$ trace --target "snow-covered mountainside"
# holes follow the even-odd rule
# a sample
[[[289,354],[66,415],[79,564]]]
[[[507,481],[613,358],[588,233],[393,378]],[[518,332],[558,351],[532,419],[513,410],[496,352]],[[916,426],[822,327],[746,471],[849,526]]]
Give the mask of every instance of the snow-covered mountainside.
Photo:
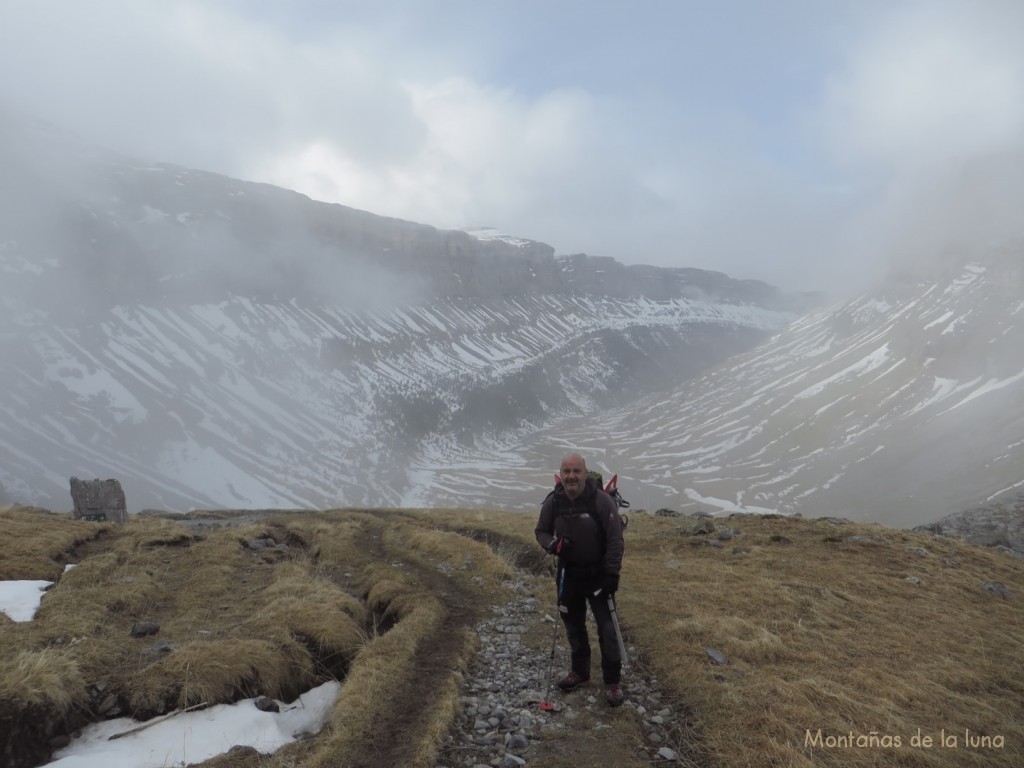
[[[843,516],[895,525],[917,525],[1024,488],[1024,242],[947,268],[923,280],[893,282],[888,290],[805,317],[757,348],[683,384],[668,396],[659,394],[597,416],[563,419],[514,443],[495,444],[487,451],[461,454],[462,469],[453,470],[448,456],[426,456],[418,468],[422,503],[497,504],[520,508],[535,508],[563,451],[578,447],[591,459],[590,466],[620,474],[622,492],[635,506],[734,511],[739,510]]]
[[[427,451],[436,460],[543,426],[559,416],[619,405],[676,383],[759,342],[797,317],[806,299],[787,296],[767,285],[700,270],[635,267],[581,254],[557,258],[547,244],[488,232],[452,232],[310,200],[294,192],[177,167],[128,160],[0,114],[0,339],[0,488],[10,499],[61,509],[70,507],[69,478],[117,478],[125,488],[129,509],[412,504],[421,495],[417,467]]]
[[[443,435],[460,446],[526,423],[542,424],[560,410],[576,413],[597,403],[620,402],[636,371],[621,362],[626,347],[640,360],[666,350],[692,362],[688,347],[703,361],[749,345],[761,333],[781,326],[791,317],[772,310],[686,301],[660,302],[546,296],[493,302],[447,299],[375,313],[291,303],[259,303],[247,298],[176,308],[119,305],[100,321],[80,328],[54,324],[31,313],[20,318],[0,336],[0,352],[9,364],[0,411],[0,482],[16,497],[63,508],[70,475],[118,477],[135,506],[191,507],[312,506],[401,503],[410,488],[405,466],[423,439]],[[664,371],[681,376],[692,372],[673,362]]]

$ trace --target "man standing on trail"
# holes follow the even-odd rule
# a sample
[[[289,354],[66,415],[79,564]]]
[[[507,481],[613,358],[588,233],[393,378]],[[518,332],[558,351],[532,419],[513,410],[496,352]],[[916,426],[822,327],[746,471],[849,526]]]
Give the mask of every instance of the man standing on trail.
[[[613,707],[621,705],[624,697],[620,687],[622,661],[609,599],[617,591],[624,548],[621,522],[615,501],[588,475],[584,459],[577,453],[570,453],[561,460],[559,473],[560,483],[543,502],[535,532],[538,543],[549,553],[557,555],[558,565],[556,581],[558,592],[558,609],[564,623],[571,652],[571,671],[557,685],[568,693],[590,680],[591,651],[586,624],[586,609],[588,601],[596,623],[601,656],[601,666],[607,701]]]

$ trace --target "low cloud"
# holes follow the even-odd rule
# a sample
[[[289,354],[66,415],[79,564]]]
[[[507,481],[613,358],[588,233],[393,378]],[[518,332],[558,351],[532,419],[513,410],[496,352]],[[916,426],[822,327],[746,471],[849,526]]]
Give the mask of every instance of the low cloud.
[[[899,172],[941,164],[960,158],[1018,149],[1024,144],[1024,49],[1020,46],[1019,30],[1024,28],[1024,7],[1018,3],[983,2],[974,4],[917,2],[896,7],[853,49],[843,70],[827,80],[823,106],[833,150],[845,164],[879,163]]]
[[[845,258],[852,261],[857,251],[873,253],[900,262],[926,262],[954,251],[970,253],[1023,233],[1018,216],[1024,202],[1024,55],[1018,31],[1024,27],[1024,6],[1012,2],[958,3],[914,3],[894,6],[852,52],[844,68],[828,80],[822,103],[823,134],[834,163],[860,188],[863,200],[845,223]]]
[[[0,67],[17,74],[0,85],[0,99],[120,152],[294,188],[315,198],[441,227],[490,226],[551,243],[560,254],[583,251],[636,263],[712,268],[796,288],[845,287],[871,279],[895,252],[1006,234],[1022,201],[1014,175],[1024,136],[1024,62],[1016,32],[1024,27],[1024,6],[1012,1],[866,3],[827,9],[749,4],[579,17],[580,7],[562,8],[542,21],[515,4],[453,4],[444,9],[413,2],[389,9],[333,11],[304,4],[259,9],[231,0],[163,3],[54,1],[6,4],[0,10]],[[543,56],[528,54],[526,43],[543,46]]]

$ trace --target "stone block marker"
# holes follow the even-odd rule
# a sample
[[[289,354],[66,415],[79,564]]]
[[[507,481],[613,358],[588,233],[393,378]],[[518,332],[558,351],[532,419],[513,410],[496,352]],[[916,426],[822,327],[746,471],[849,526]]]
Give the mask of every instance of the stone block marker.
[[[128,519],[124,492],[118,480],[114,479],[85,481],[73,476],[70,480],[70,489],[74,506],[72,519],[103,522],[126,523]]]

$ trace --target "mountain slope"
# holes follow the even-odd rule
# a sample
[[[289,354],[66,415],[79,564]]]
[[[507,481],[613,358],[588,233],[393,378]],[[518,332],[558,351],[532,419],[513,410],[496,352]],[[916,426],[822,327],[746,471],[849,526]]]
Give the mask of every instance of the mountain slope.
[[[535,505],[561,452],[573,446],[585,451],[593,466],[621,474],[626,498],[649,508],[768,511],[841,516],[902,526],[925,522],[1024,487],[1024,260],[1020,243],[984,257],[948,267],[926,280],[893,282],[887,290],[801,319],[759,347],[681,385],[668,397],[660,395],[586,419],[567,419],[494,452],[488,487],[481,487],[474,472],[460,473],[434,466],[428,456],[422,469],[425,503],[491,503],[527,507]],[[465,455],[463,462],[477,467],[486,457]]]
[[[617,405],[688,377],[761,340],[796,317],[807,299],[783,294],[770,286],[701,270],[633,267],[581,254],[556,258],[550,246],[526,239],[448,231],[316,201],[286,190],[172,166],[139,162],[87,147],[52,129],[0,118],[0,159],[9,171],[0,181],[0,355],[8,368],[0,390],[0,483],[12,499],[66,509],[69,477],[116,477],[124,483],[130,508],[380,505],[406,502],[417,485],[408,468],[426,442],[452,452],[545,424],[555,416]]]
[[[5,439],[0,447],[0,480],[14,495],[59,506],[71,475],[119,477],[136,504],[151,506],[316,506],[397,503],[407,491],[403,466],[421,439],[440,432],[471,445],[476,436],[547,419],[555,409],[578,411],[595,402],[617,402],[623,391],[611,367],[593,354],[604,335],[625,344],[635,336],[634,353],[710,344],[705,359],[748,344],[758,335],[787,321],[788,315],[749,307],[712,304],[538,297],[506,302],[443,301],[373,314],[297,304],[256,303],[246,298],[181,308],[117,307],[100,323],[74,329],[20,317],[13,332],[0,337],[3,358],[14,363],[7,376],[0,418]],[[716,328],[712,341],[701,329]]]

